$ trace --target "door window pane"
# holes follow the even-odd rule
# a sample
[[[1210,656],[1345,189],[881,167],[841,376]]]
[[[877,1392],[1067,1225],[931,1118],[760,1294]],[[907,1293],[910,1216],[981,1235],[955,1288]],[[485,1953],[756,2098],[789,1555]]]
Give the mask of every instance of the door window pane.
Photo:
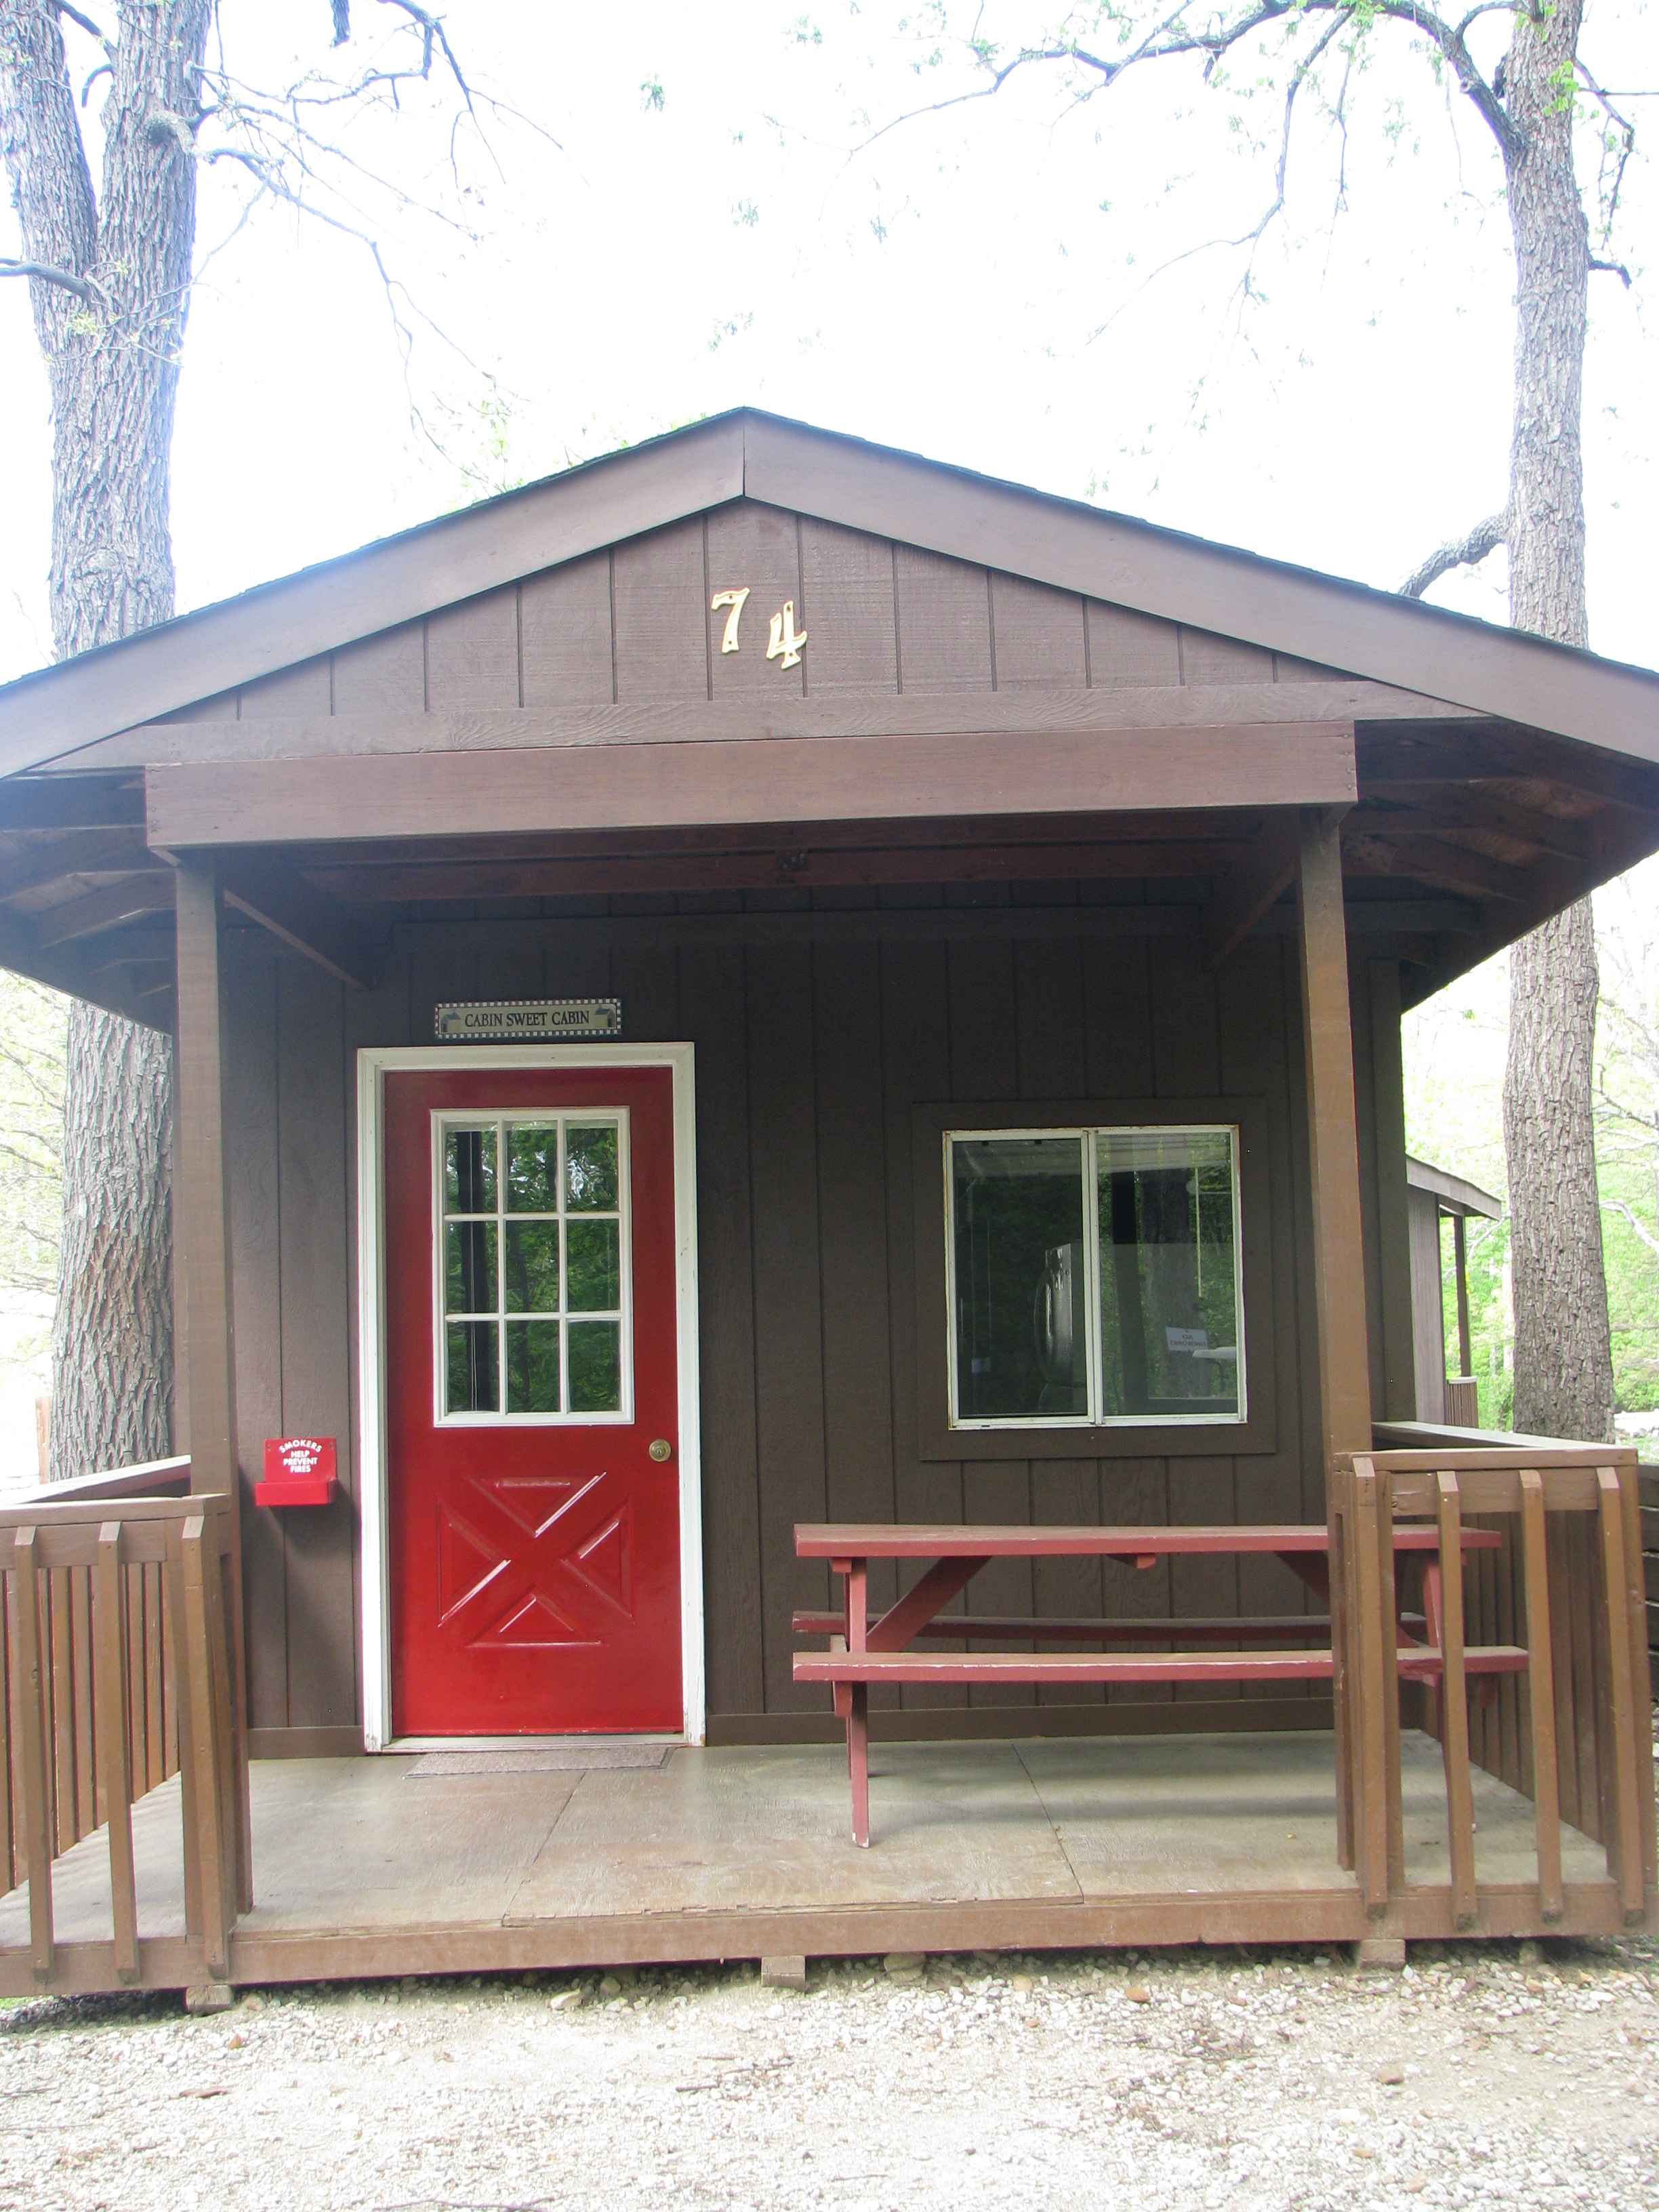
[[[445,1211],[456,1213],[494,1213],[495,1210],[495,1129],[491,1127],[451,1129],[447,1133],[445,1145]]]
[[[620,1323],[583,1322],[568,1324],[570,1402],[572,1413],[615,1412],[621,1407]]]
[[[1097,1135],[1103,1413],[1105,1418],[1141,1416],[1152,1420],[1236,1414],[1239,1406],[1239,1346],[1233,1133],[1231,1130],[1102,1131]]]
[[[616,1219],[573,1219],[567,1226],[567,1251],[569,1284],[568,1303],[571,1311],[617,1312],[621,1304],[619,1224]]]
[[[499,1410],[496,1323],[490,1322],[448,1322],[447,1330],[446,1408],[451,1412],[495,1412]]]
[[[511,1125],[507,1133],[507,1202],[509,1212],[554,1213],[557,1209],[557,1123],[550,1125]]]
[[[556,1220],[524,1222],[511,1220],[507,1223],[505,1304],[507,1312],[557,1314],[560,1306],[559,1226]]]
[[[506,1326],[507,1399],[507,1410],[509,1413],[557,1412],[560,1407],[559,1349],[560,1326],[556,1321],[509,1321]]]
[[[497,1309],[496,1253],[496,1224],[493,1221],[468,1220],[447,1224],[445,1311],[453,1314],[493,1314]]]
[[[617,1129],[614,1124],[599,1127],[568,1126],[567,1133],[566,1203],[571,1212],[617,1211],[618,1205]]]
[[[961,1138],[952,1144],[957,1415],[960,1419],[1073,1419],[1088,1416],[1086,1288],[1082,1137],[1070,1136]]]

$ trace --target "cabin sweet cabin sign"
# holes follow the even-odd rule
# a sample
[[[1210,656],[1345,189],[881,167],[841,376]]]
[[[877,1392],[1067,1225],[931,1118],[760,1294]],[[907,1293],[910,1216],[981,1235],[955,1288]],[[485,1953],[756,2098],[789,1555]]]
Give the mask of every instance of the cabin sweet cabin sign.
[[[484,1043],[616,1038],[622,1036],[622,1005],[618,998],[444,1003],[434,1007],[434,1034],[439,1042]]]

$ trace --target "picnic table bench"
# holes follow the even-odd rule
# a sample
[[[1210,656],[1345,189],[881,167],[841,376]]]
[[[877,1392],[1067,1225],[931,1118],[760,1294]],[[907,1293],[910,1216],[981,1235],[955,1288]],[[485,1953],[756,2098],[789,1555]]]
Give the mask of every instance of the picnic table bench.
[[[1164,1557],[1220,1554],[1276,1556],[1328,1604],[1329,1534],[1320,1523],[1157,1527],[796,1524],[797,1556],[826,1560],[844,1583],[841,1610],[798,1610],[792,1621],[796,1634],[830,1638],[830,1650],[794,1654],[794,1680],[828,1684],[846,1727],[854,1844],[868,1845],[868,1691],[874,1683],[1172,1684],[1329,1680],[1333,1672],[1329,1613],[1200,1619],[1050,1618],[948,1614],[943,1610],[993,1559],[1115,1558],[1149,1570]],[[1395,1524],[1395,1553],[1435,1554],[1425,1561],[1425,1614],[1401,1619],[1400,1675],[1437,1685],[1443,1668],[1437,1638],[1438,1529],[1429,1522]],[[868,1569],[871,1559],[930,1561],[915,1584],[875,1620],[868,1618]],[[983,1644],[1209,1645],[1167,1650],[921,1650],[918,1641]],[[1464,1670],[1476,1679],[1524,1670],[1528,1654],[1517,1645],[1469,1647]],[[1495,1531],[1463,1529],[1464,1551],[1498,1547]],[[1212,1647],[1261,1644],[1277,1648],[1231,1650]]]

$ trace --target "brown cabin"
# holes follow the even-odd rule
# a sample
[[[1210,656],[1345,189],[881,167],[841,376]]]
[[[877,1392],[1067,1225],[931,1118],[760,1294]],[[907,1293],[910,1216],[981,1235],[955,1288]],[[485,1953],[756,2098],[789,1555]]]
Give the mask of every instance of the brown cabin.
[[[1333,1480],[1392,1452],[1401,1512],[1415,1449],[1451,1449],[1419,1415],[1400,1042],[1401,1012],[1659,845],[1659,678],[1591,654],[747,410],[571,471],[27,678],[0,690],[0,962],[177,1037],[178,1455],[226,1523],[232,1720],[257,1762],[630,1736],[736,1751],[833,1741],[826,1698],[792,1680],[792,1611],[830,1594],[793,1538],[798,1522],[1325,1523]],[[878,1740],[1304,1737],[1332,1723],[1328,1689],[1242,1684],[1224,1692],[908,1688],[873,1692]],[[1621,1736],[1646,1694],[1646,1650],[1620,1674],[1620,1610],[1579,1528],[1559,1602],[1602,1626],[1563,1727],[1561,1815],[1612,1854],[1575,1909],[1585,1926],[1653,1909],[1651,1822],[1620,1862]],[[1276,1558],[999,1563],[968,1604],[1036,1618],[1152,1611],[1170,1622],[1306,1611],[1310,1595]],[[1536,1795],[1524,1680],[1474,1714],[1476,1772]],[[1629,1454],[1583,1449],[1547,1501],[1564,1528],[1608,1467],[1618,1520]],[[1522,1547],[1504,1534],[1500,1581],[1473,1579],[1468,1603],[1516,1634]],[[1469,1495],[1502,1518],[1527,1453],[1487,1437]],[[313,1450],[262,1503],[269,1440],[331,1444],[335,1480]],[[1534,1923],[1530,1908],[1482,1891],[1481,1926]],[[241,1923],[231,1970],[276,1972]]]

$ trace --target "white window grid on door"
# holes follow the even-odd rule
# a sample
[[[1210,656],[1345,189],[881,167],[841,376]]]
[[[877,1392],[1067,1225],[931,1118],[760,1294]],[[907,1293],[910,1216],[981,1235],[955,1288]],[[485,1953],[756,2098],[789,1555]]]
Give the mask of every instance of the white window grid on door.
[[[444,1427],[627,1425],[633,1419],[631,1175],[627,1108],[555,1109],[530,1105],[492,1112],[434,1112],[432,1117],[433,1387],[434,1423]],[[507,1306],[507,1225],[556,1221],[559,1230],[559,1304],[543,1312],[509,1312]],[[559,1328],[559,1409],[507,1412],[507,1331],[514,1323],[556,1322]],[[567,1225],[575,1221],[617,1219],[620,1303],[617,1308],[570,1310]],[[493,1224],[495,1246],[495,1310],[464,1314],[447,1312],[447,1229],[459,1220]],[[616,1322],[618,1326],[619,1405],[615,1410],[574,1410],[570,1408],[569,1330],[573,1323]],[[496,1338],[497,1407],[494,1410],[447,1407],[447,1327],[459,1322],[494,1324]],[[556,1211],[507,1208],[507,1132],[528,1126],[557,1130]],[[617,1209],[573,1210],[568,1203],[568,1132],[571,1128],[615,1128],[617,1134]],[[495,1209],[461,1213],[446,1204],[446,1139],[457,1131],[493,1132],[495,1149]]]
[[[1240,1132],[1234,1123],[1186,1123],[988,1127],[945,1131],[943,1139],[948,1418],[951,1428],[969,1430],[1243,1425],[1247,1419]],[[1144,1134],[1164,1139],[1224,1135],[1229,1140],[1233,1231],[1234,1291],[1237,1347],[1236,1409],[1212,1414],[1107,1414],[1102,1411],[1105,1395],[1102,1326],[1098,1177],[1098,1139]],[[963,1415],[958,1412],[958,1355],[954,1150],[957,1143],[1073,1139],[1080,1140],[1085,1259],[1086,1412],[1069,1413]]]

